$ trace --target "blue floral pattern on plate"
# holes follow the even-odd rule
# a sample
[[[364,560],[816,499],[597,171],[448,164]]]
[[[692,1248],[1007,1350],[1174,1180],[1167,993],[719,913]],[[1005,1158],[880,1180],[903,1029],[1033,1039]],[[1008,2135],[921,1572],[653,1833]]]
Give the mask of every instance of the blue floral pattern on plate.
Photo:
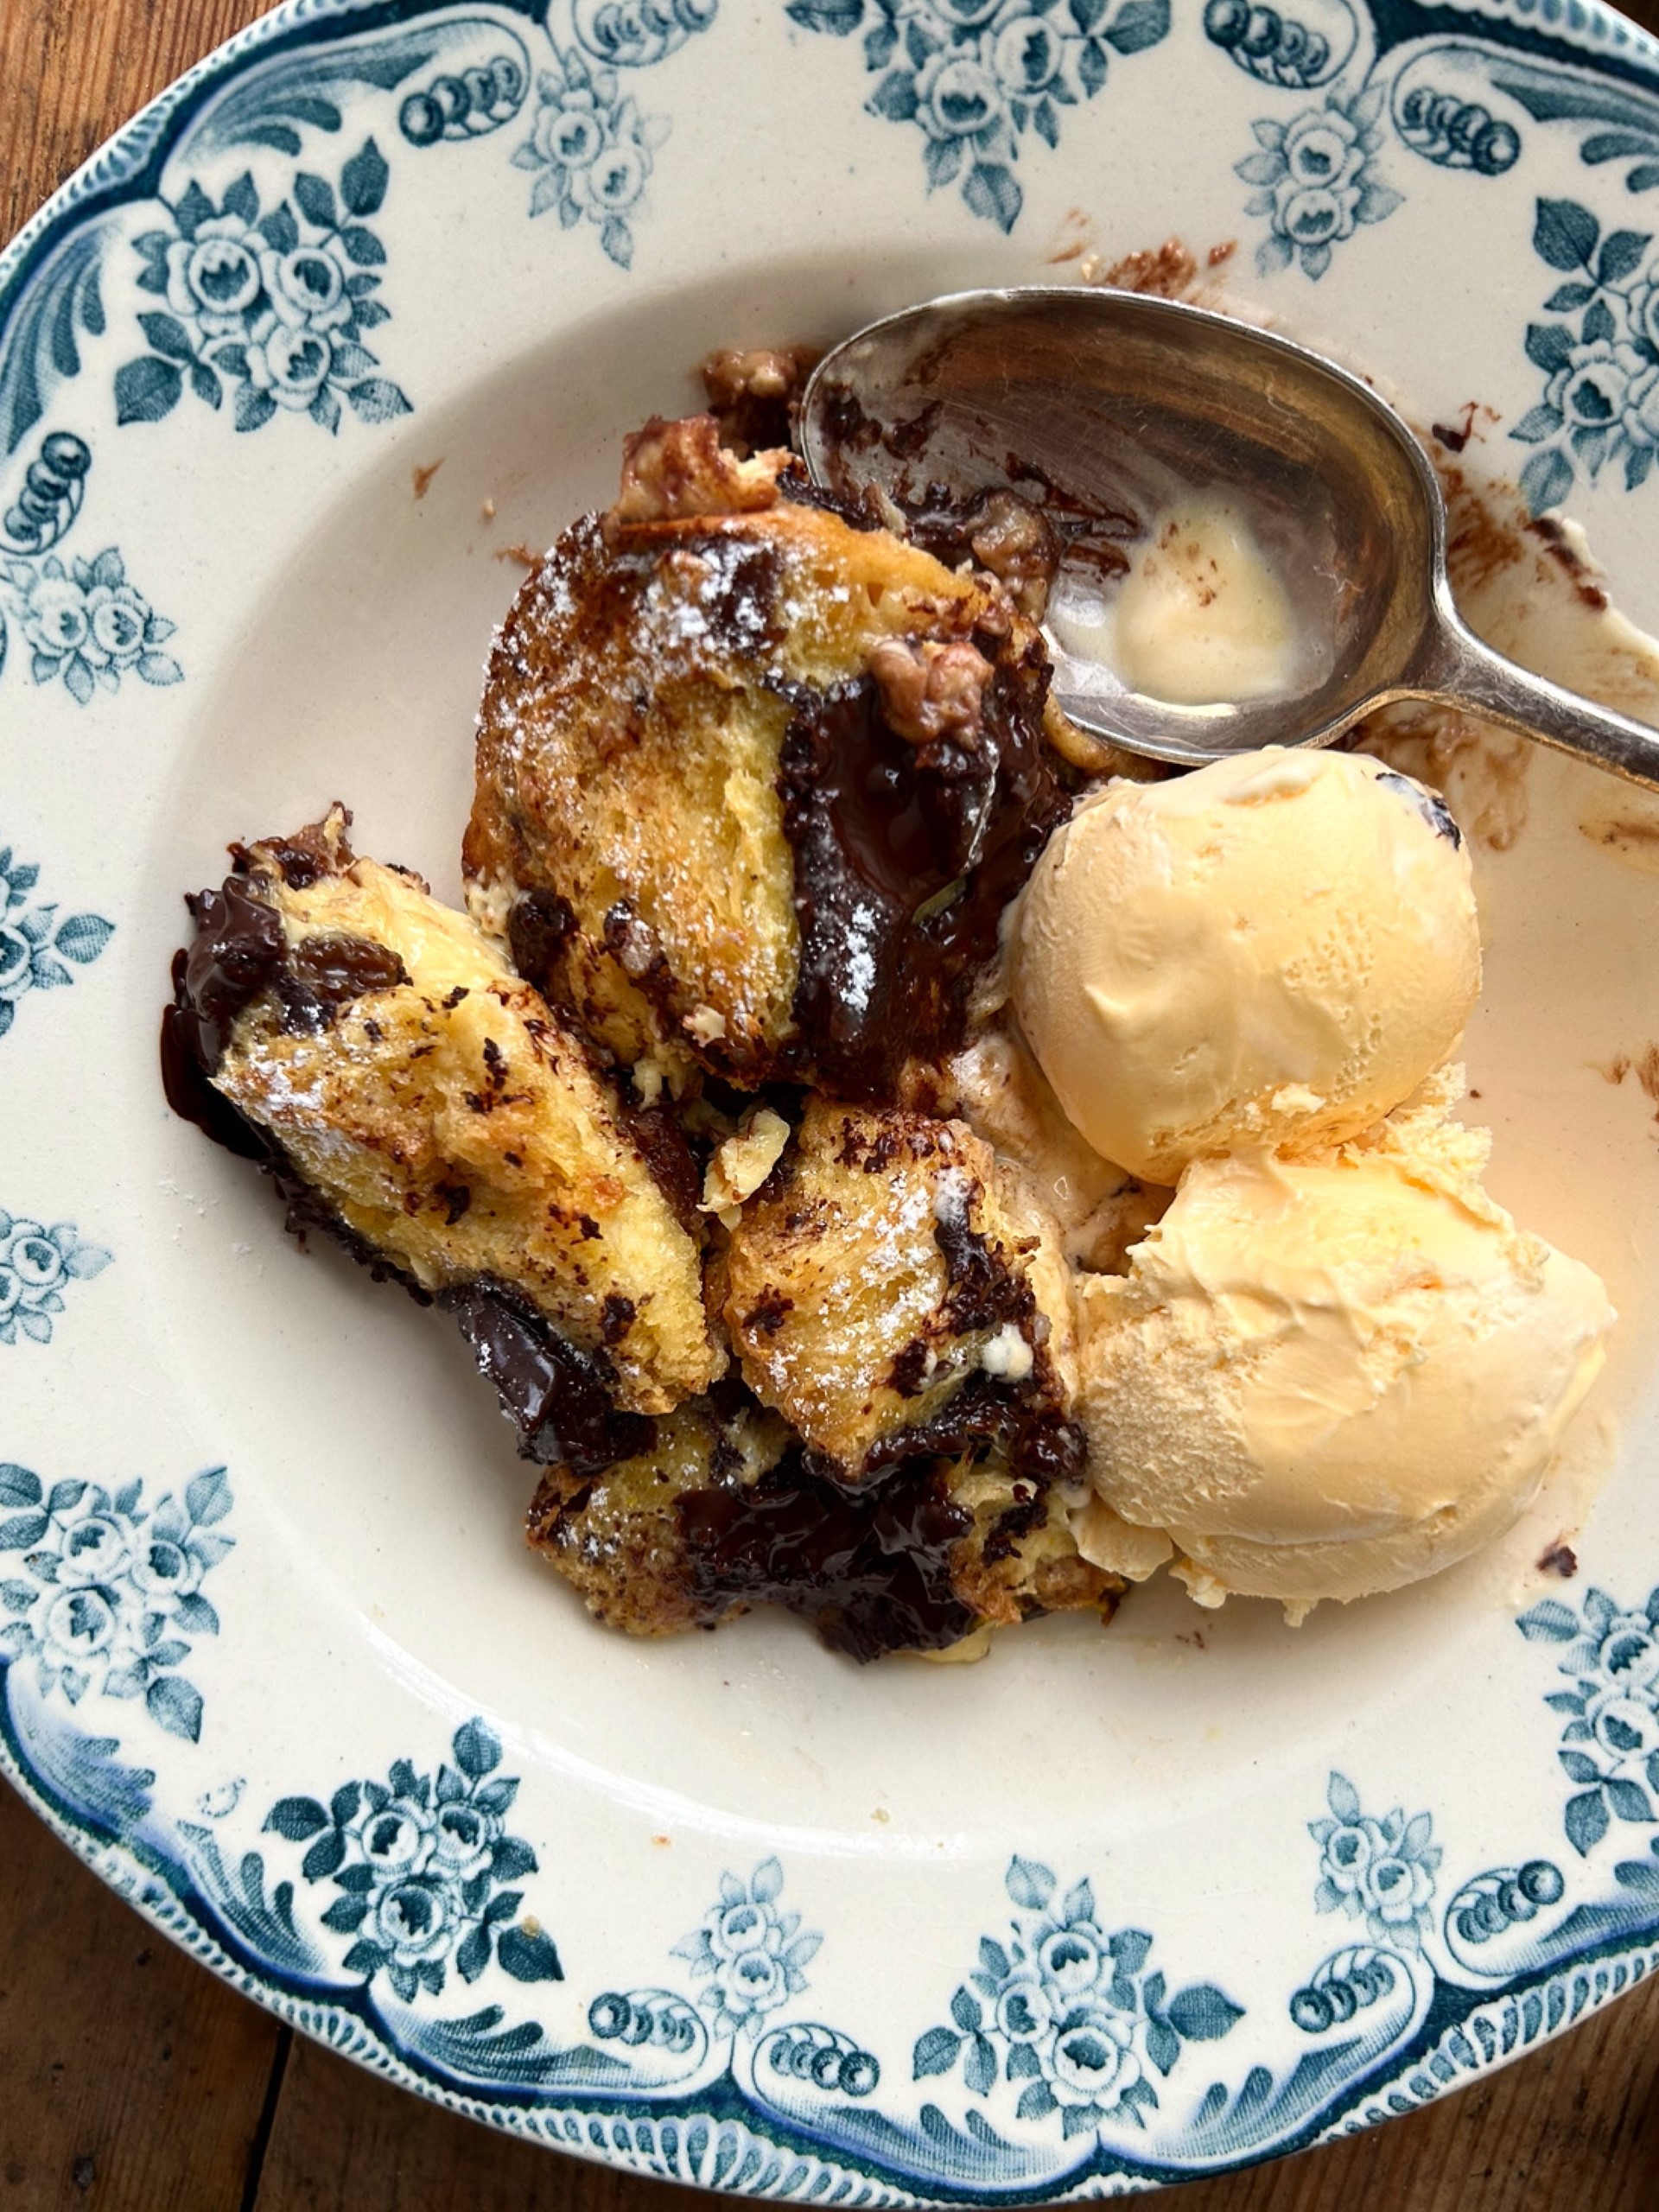
[[[1314,1904],[1321,1913],[1339,1910],[1363,1920],[1378,1943],[1403,1943],[1420,1949],[1428,1923],[1442,1851],[1432,1842],[1433,1818],[1426,1811],[1408,1819],[1399,1808],[1380,1820],[1363,1815],[1358,1792],[1346,1777],[1333,1770],[1328,1785],[1329,1815],[1310,1823],[1310,1832],[1321,1847],[1322,1859]]]
[[[823,1940],[817,1931],[800,1932],[800,1915],[775,1909],[785,1878],[780,1862],[773,1857],[762,1863],[747,1882],[728,1872],[722,1876],[720,1897],[696,1931],[675,1946],[675,1955],[689,1960],[694,1979],[702,1983],[696,2001],[712,2018],[715,2034],[726,2037],[757,2035],[766,2015],[806,1988],[805,1969]]]
[[[1656,1601],[1630,1611],[1599,1592],[1522,1616],[1564,1670],[1514,1756],[1554,1782],[1499,1863],[1470,1853],[1459,1803],[1424,1778],[1373,1796],[1370,1762],[1312,1778],[1262,1816],[1291,1872],[1278,1979],[1263,1986],[1200,1954],[1156,1882],[1063,1880],[1035,1856],[952,1869],[972,1915],[902,1992],[868,1974],[823,1856],[772,1853],[734,1872],[721,1837],[639,1838],[645,1986],[617,1987],[616,1932],[580,1915],[541,1926],[550,1870],[581,1866],[566,1798],[503,1745],[505,1724],[401,1703],[397,1733],[248,1786],[233,1694],[269,1663],[272,1617],[246,1598],[276,1546],[229,1537],[230,1490],[215,1470],[148,1504],[144,1483],[62,1481],[0,1465],[0,1762],[51,1819],[199,1955],[273,2007],[402,2082],[530,2135],[710,2188],[861,2204],[1045,2202],[1220,2171],[1412,2107],[1612,1996],[1659,1956]],[[283,432],[240,448],[220,430],[392,419],[424,395],[408,357],[433,275],[407,245],[427,179],[485,179],[495,219],[531,241],[552,288],[570,270],[620,297],[673,207],[696,70],[658,69],[716,23],[714,0],[567,0],[482,10],[414,0],[365,28],[366,10],[310,0],[283,13],[101,158],[9,266],[0,339],[0,605],[13,688],[47,730],[149,728],[181,673],[156,599],[185,611],[168,539],[138,543],[130,516],[86,517],[95,453],[134,457],[212,419],[214,467],[262,466]],[[1289,296],[1338,265],[1360,272],[1432,166],[1497,206],[1552,273],[1530,348],[1537,407],[1523,425],[1535,505],[1571,485],[1642,488],[1659,358],[1652,238],[1609,212],[1659,183],[1659,103],[1651,75],[1516,1],[1434,16],[1334,0],[1172,13],[1160,0],[771,0],[741,31],[821,64],[845,40],[848,165],[901,151],[897,213],[932,191],[938,236],[994,253],[1123,129],[1135,82],[1243,70],[1255,146],[1218,136],[1210,158],[1224,212],[1249,190],[1261,280]],[[118,1308],[127,1274],[77,1305],[108,1255],[69,1226],[0,1213],[0,1363],[29,1386],[101,1307]],[[41,898],[36,866],[0,849],[0,1035],[29,992],[62,987],[104,952],[112,924]],[[1580,198],[1541,200],[1527,162],[1565,144],[1591,173]],[[347,450],[296,427],[288,450],[321,481]],[[14,1039],[0,1079],[34,1077]]]
[[[48,1227],[34,1220],[11,1216],[0,1208],[0,1345],[11,1345],[26,1339],[49,1344],[56,1318],[64,1312],[63,1293],[72,1282],[94,1278],[110,1264],[114,1255],[103,1247],[79,1237],[74,1224],[64,1222]]]
[[[1306,275],[1316,279],[1325,275],[1335,246],[1353,235],[1357,225],[1381,222],[1402,203],[1401,195],[1379,180],[1375,157],[1383,140],[1379,121],[1384,91],[1379,84],[1344,101],[1333,93],[1283,124],[1265,118],[1252,125],[1261,150],[1236,164],[1236,174],[1259,188],[1245,204],[1246,213],[1269,217],[1270,232],[1256,250],[1257,271],[1269,276],[1297,262]]]
[[[633,98],[622,92],[617,71],[594,67],[580,54],[572,50],[557,68],[540,73],[531,133],[513,154],[514,164],[534,175],[529,205],[532,217],[556,210],[562,227],[596,225],[605,252],[622,269],[632,265],[635,242],[628,218],[639,205],[652,172],[652,150],[661,145],[670,127],[666,118],[642,115]]]
[[[387,1781],[350,1782],[335,1789],[327,1807],[313,1797],[288,1796],[271,1808],[264,1827],[289,1841],[309,1843],[300,1872],[308,1884],[329,1879],[340,1894],[321,1916],[324,1928],[354,1937],[342,1961],[345,1970],[370,1979],[384,1970],[395,1993],[407,2003],[421,1991],[442,1996],[450,1967],[467,1983],[475,1982],[493,1961],[521,1983],[563,1978],[556,1948],[535,1922],[518,1918],[524,1894],[511,1885],[537,1871],[538,1859],[529,1844],[505,1833],[505,1817],[518,1791],[518,1781],[493,1774],[502,1758],[499,1740],[475,1719],[455,1732],[452,1764],[440,1764],[435,1777],[418,1773],[408,1758],[393,1762]]]
[[[1605,233],[1592,210],[1572,200],[1540,200],[1536,207],[1532,244],[1540,258],[1566,278],[1543,302],[1544,313],[1559,319],[1531,324],[1526,333],[1527,357],[1548,378],[1541,398],[1511,429],[1511,437],[1537,448],[1522,470],[1521,485],[1535,512],[1558,505],[1571,493],[1579,468],[1593,482],[1605,465],[1619,467],[1625,490],[1635,490],[1648,480],[1659,447],[1659,257],[1650,254],[1654,233],[1620,227]]]
[[[0,1038],[4,1038],[15,1021],[19,1003],[29,992],[65,987],[74,982],[74,969],[94,962],[109,944],[115,925],[90,912],[60,917],[57,905],[31,899],[41,875],[38,865],[23,863],[9,846],[0,848]]]
[[[1659,1790],[1659,1589],[1654,1590],[1641,1609],[1622,1610],[1605,1591],[1590,1588],[1577,1611],[1554,1600],[1544,1601],[1522,1616],[1517,1624],[1528,1639],[1562,1645],[1557,1664],[1572,1686],[1547,1694],[1546,1702],[1566,1719],[1557,1757],[1569,1780],[1582,1786],[1565,1805],[1563,1821],[1568,1838],[1580,1855],[1587,1855],[1606,1835],[1613,1820],[1652,1824]]]
[[[48,1490],[31,1470],[0,1465],[0,1554],[21,1554],[0,1587],[0,1652],[10,1662],[32,1657],[41,1692],[59,1691],[72,1706],[91,1694],[114,1700],[142,1698],[151,1719],[170,1733],[194,1742],[200,1733],[202,1695],[178,1669],[190,1656],[192,1637],[219,1634],[219,1616],[200,1586],[234,1541],[213,1529],[233,1503],[223,1468],[194,1478],[178,1498],[165,1494],[152,1510],[143,1505],[142,1479],[114,1491],[82,1480],[61,1480]]]
[[[79,706],[89,704],[98,690],[118,694],[124,675],[135,672],[148,685],[165,687],[180,682],[183,671],[162,648],[175,630],[130,582],[119,549],[108,547],[92,559],[72,556],[68,564],[51,550],[67,536],[81,512],[92,461],[91,448],[79,435],[58,431],[46,437],[0,527],[0,672],[3,672],[9,644],[8,612],[29,655],[30,673],[36,685],[60,681]]]
[[[118,693],[124,674],[135,673],[146,683],[162,687],[181,682],[182,672],[176,660],[161,650],[175,630],[129,582],[120,551],[111,546],[91,559],[48,556],[37,567],[14,558],[0,568],[3,592],[29,654],[33,682],[46,685],[60,679],[77,704],[86,706],[98,689]]]
[[[879,79],[866,104],[874,117],[917,125],[925,137],[924,170],[929,191],[955,182],[971,213],[1011,232],[1022,211],[1023,194],[1014,167],[1029,137],[1058,148],[1064,111],[1093,99],[1106,85],[1113,54],[1126,58],[1162,41],[1169,29],[1169,0],[791,0],[785,13],[803,29],[845,38],[861,29],[864,67]]]
[[[194,179],[175,204],[162,203],[171,225],[142,233],[133,243],[143,263],[137,288],[164,298],[166,308],[141,312],[137,319],[150,350],[120,367],[114,381],[118,423],[158,422],[168,416],[186,390],[217,410],[229,389],[236,429],[255,431],[283,412],[302,413],[332,433],[340,425],[343,399],[361,420],[374,424],[410,411],[404,391],[377,372],[379,360],[363,342],[364,332],[387,320],[387,309],[376,297],[386,251],[367,220],[385,202],[390,171],[372,137],[342,166],[337,187],[311,170],[296,171],[287,195],[265,210],[251,172],[229,185],[217,206]]]
[[[1014,1918],[1006,1938],[982,1937],[978,1967],[951,1999],[952,2027],[931,2028],[917,2041],[912,2063],[917,2079],[944,2074],[961,2062],[968,2087],[979,2097],[989,2095],[1000,2076],[1019,2087],[1015,2116],[1027,2121],[1059,2113],[1065,2138],[1090,2132],[1117,2113],[1144,2126],[1144,2113],[1160,2102],[1147,2066],[1167,2076],[1180,2059],[1183,2041],[1212,2041],[1228,2035],[1244,2012],[1212,1985],[1197,1984],[1169,1993],[1163,1973],[1147,1970],[1154,1938],[1134,1928],[1107,1934],[1099,1923],[1092,1885],[1085,1877],[1057,1900],[1058,1880],[1051,1868],[1015,1855],[1004,1878],[1009,1896],[1027,1914]]]

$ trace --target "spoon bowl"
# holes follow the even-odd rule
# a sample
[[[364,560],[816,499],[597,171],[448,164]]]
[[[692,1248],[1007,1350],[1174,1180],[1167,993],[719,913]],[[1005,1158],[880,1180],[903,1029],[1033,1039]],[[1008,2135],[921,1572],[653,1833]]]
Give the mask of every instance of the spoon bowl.
[[[1166,299],[1102,288],[1035,287],[958,294],[887,316],[844,341],[821,361],[804,395],[803,454],[816,480],[843,497],[875,488],[910,515],[968,505],[982,493],[1007,489],[1041,512],[1064,546],[1046,621],[1058,702],[1079,726],[1127,750],[1189,766],[1268,743],[1325,745],[1373,709],[1397,700],[1443,700],[1659,786],[1659,734],[1529,674],[1475,639],[1457,615],[1446,575],[1446,513],[1433,467],[1403,420],[1361,379],[1293,341],[1215,313]],[[1185,705],[1130,689],[1089,645],[1089,626],[1067,618],[1078,608],[1103,605],[1134,545],[1177,499],[1196,496],[1224,501],[1242,514],[1291,602],[1296,633],[1283,684],[1269,696]]]

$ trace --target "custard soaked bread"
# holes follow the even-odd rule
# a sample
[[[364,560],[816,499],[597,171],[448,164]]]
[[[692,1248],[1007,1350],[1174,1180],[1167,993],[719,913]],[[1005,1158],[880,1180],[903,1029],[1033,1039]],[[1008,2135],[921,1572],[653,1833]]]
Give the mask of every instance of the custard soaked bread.
[[[830,1647],[865,1659],[893,1648],[938,1650],[1046,1610],[1110,1609],[1122,1584],[1077,1556],[1069,1517],[1086,1500],[1081,1434],[1068,1418],[1075,1380],[1068,1278],[1053,1230],[969,1129],[909,1111],[855,1108],[815,1097],[787,1151],[741,1213],[709,1277],[742,1371],[659,1423],[650,1446],[594,1478],[551,1470],[531,1511],[531,1539],[607,1624],[641,1636],[718,1622],[760,1602],[778,1603],[811,1619]]]
[[[783,1414],[820,1463],[851,1484],[924,1448],[946,1453],[967,1440],[1017,1429],[1027,1436],[1027,1456],[1064,1466],[1078,1459],[1081,1443],[1063,1414],[1074,1380],[1069,1287],[1052,1227],[1027,1206],[988,1148],[963,1124],[896,1109],[858,1109],[814,1097],[791,1148],[741,1214],[723,1259],[722,1311],[744,1377],[760,1400]]]
[[[582,1044],[464,917],[438,905],[416,877],[353,855],[340,809],[312,830],[251,847],[222,890],[195,902],[200,934],[180,975],[175,1033],[194,1046],[215,1094],[270,1142],[352,1239],[429,1295],[461,1294],[481,1281],[500,1287],[600,1370],[620,1409],[658,1413],[706,1386],[725,1363],[704,1319],[697,1245],[653,1173],[642,1141],[592,1068]]]
[[[906,1056],[933,1057],[960,1028],[971,975],[995,950],[999,918],[1064,804],[1042,726],[1049,674],[1039,634],[992,577],[948,568],[884,529],[859,527],[810,500],[798,467],[778,452],[741,463],[719,449],[711,418],[652,426],[630,442],[620,499],[609,514],[576,523],[521,589],[491,659],[479,727],[476,798],[463,849],[472,912],[510,944],[518,966],[620,1061],[684,1084],[698,1065],[748,1090],[779,1075],[865,1097],[888,1092]]]
[[[659,1423],[647,1448],[593,1478],[555,1467],[544,1478],[529,1515],[530,1541],[579,1592],[601,1622],[639,1637],[715,1625],[763,1603],[777,1604],[811,1621],[827,1646],[864,1662],[893,1650],[974,1652],[988,1631],[1048,1611],[1092,1610],[1109,1620],[1124,1583],[1079,1558],[1067,1525],[1075,1491],[1024,1471],[1001,1449],[905,1459],[852,1491],[828,1477],[780,1417],[759,1406],[742,1385],[730,1378]]]

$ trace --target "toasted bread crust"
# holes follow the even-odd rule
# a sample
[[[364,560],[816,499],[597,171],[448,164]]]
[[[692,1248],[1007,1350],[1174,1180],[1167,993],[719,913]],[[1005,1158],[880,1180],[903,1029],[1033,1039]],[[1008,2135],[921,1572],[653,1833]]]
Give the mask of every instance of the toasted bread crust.
[[[788,832],[783,773],[785,734],[804,702],[823,702],[869,682],[885,685],[897,729],[911,689],[917,690],[917,734],[957,732],[994,680],[1033,724],[1040,722],[1037,637],[991,579],[953,573],[915,546],[785,498],[737,513],[688,512],[695,495],[677,474],[665,512],[652,519],[643,502],[575,524],[520,590],[493,654],[479,721],[475,800],[462,851],[470,908],[535,979],[623,1064],[654,1059],[683,1085],[697,1065],[752,1090],[784,1068],[811,1077],[813,1041],[798,1020],[802,954],[798,867]]]
[[[296,1026],[279,988],[265,991],[239,1016],[213,1079],[218,1091],[270,1137],[354,1235],[431,1294],[484,1279],[511,1285],[570,1343],[605,1361],[620,1404],[640,1413],[660,1412],[706,1386],[724,1363],[703,1314],[698,1250],[577,1038],[531,988],[512,975],[466,918],[442,908],[415,878],[352,855],[340,826],[325,844],[328,862],[292,884],[277,855],[302,841],[251,849],[248,887],[277,912],[291,958],[302,969],[318,946],[370,945],[391,955],[404,980],[351,997],[321,1026]]]

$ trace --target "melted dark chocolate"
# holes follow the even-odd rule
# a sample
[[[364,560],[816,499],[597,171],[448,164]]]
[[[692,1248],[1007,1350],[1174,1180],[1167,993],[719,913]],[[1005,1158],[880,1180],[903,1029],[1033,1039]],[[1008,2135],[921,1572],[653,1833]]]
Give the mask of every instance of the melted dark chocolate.
[[[1001,912],[1027,875],[1064,804],[1039,729],[1043,682],[1034,671],[1031,698],[1017,696],[1002,670],[986,690],[978,741],[972,749],[945,739],[917,747],[887,727],[876,683],[868,676],[823,694],[802,693],[784,738],[779,770],[785,831],[792,850],[801,958],[794,1013],[802,1058],[822,1082],[851,1099],[890,1096],[906,1058],[938,1057],[959,1041],[974,974],[995,951]]]
[[[793,504],[830,513],[858,532],[868,533],[885,526],[880,515],[871,507],[814,481],[800,461],[792,460],[778,475],[779,493]]]
[[[1454,849],[1460,849],[1463,841],[1460,828],[1441,796],[1394,770],[1384,770],[1376,778],[1378,783],[1397,791],[1404,802],[1419,813],[1434,833],[1449,842]]]
[[[1045,1488],[1052,1480],[1075,1478],[1082,1471],[1086,1446],[1081,1431],[1065,1417],[1048,1394],[1012,1390],[987,1376],[976,1376],[963,1384],[932,1418],[880,1438],[870,1449],[864,1462],[863,1483],[887,1470],[919,1459],[954,1459],[1001,1440],[1014,1473]]]
[[[962,1640],[976,1625],[976,1615],[956,1594],[950,1576],[951,1554],[972,1526],[969,1514],[950,1499],[942,1478],[931,1469],[903,1469],[856,1493],[848,1493],[807,1468],[798,1450],[793,1450],[749,1487],[735,1484],[684,1493],[676,1503],[695,1593],[715,1614],[734,1602],[777,1604],[812,1621],[823,1643],[864,1663],[896,1649],[935,1650]]]
[[[547,890],[536,890],[517,898],[507,916],[507,933],[513,962],[519,973],[546,991],[545,979],[552,977],[562,949],[577,927],[574,909],[563,896]]]
[[[918,1457],[957,1457],[1001,1439],[1014,1471],[1043,1491],[1053,1479],[1075,1479],[1083,1471],[1086,1448],[1081,1431],[1065,1417],[1039,1332],[1045,1327],[1028,1280],[1008,1266],[969,1221],[965,1201],[951,1205],[948,1191],[940,1191],[933,1233],[949,1272],[950,1283],[944,1311],[950,1328],[963,1336],[1014,1325],[1033,1346],[1033,1369],[1027,1379],[1014,1384],[980,1372],[965,1381],[931,1418],[881,1438],[866,1456],[864,1476]],[[904,1395],[916,1395],[925,1384],[927,1345],[919,1338],[899,1353],[887,1379]]]
[[[684,1226],[700,1231],[699,1202],[702,1192],[702,1172],[679,1122],[667,1107],[632,1105],[624,1109],[625,1124],[658,1185]]]
[[[561,543],[572,548],[593,577],[585,618],[596,633],[633,626],[646,593],[678,577],[684,590],[695,595],[698,626],[719,650],[736,654],[758,652],[781,637],[779,552],[772,544],[712,518],[700,525],[680,521],[619,524],[607,537],[600,518],[584,516]]]
[[[285,944],[280,917],[269,904],[253,896],[245,880],[232,874],[220,887],[186,898],[198,931],[191,946],[175,954],[172,969],[174,1002],[162,1013],[161,1059],[164,1090],[171,1109],[238,1155],[264,1161],[273,1156],[273,1147],[211,1084],[238,1015],[268,988],[284,958]]]
[[[170,1106],[226,1148],[257,1163],[270,1177],[284,1204],[286,1228],[302,1241],[308,1231],[325,1231],[379,1280],[396,1280],[423,1305],[432,1300],[411,1275],[357,1233],[296,1170],[274,1137],[244,1116],[213,1084],[237,1020],[254,1001],[269,991],[281,1006],[283,1027],[309,1033],[327,1027],[340,1007],[363,994],[408,982],[402,962],[391,950],[362,938],[334,934],[310,938],[290,955],[277,911],[255,894],[245,874],[232,874],[219,887],[187,899],[198,935],[173,961],[174,1001],[163,1013],[160,1044],[163,1085]],[[500,1283],[484,1279],[442,1294],[520,1434],[520,1452],[542,1464],[559,1460],[588,1473],[646,1448],[655,1431],[652,1421],[615,1408],[602,1364],[563,1340],[533,1307]],[[292,884],[296,865],[321,873],[309,846],[296,842],[283,848],[284,877]],[[471,1192],[459,1184],[446,1192],[451,1223],[462,1217]],[[634,1132],[646,1144],[642,1112]]]
[[[691,524],[586,518],[563,538],[552,561],[566,575],[586,636],[597,646],[620,638],[622,666],[652,596],[683,594],[696,644],[689,666],[729,657],[774,687],[791,707],[778,772],[804,948],[793,1022],[798,1041],[770,1059],[748,1043],[732,1055],[718,1039],[696,1048],[705,1069],[755,1090],[763,1077],[825,1082],[851,1098],[890,1097],[906,1059],[939,1057],[960,1042],[974,972],[995,953],[1001,911],[1023,882],[1065,803],[1042,728],[1049,669],[1034,635],[1021,655],[1010,652],[1006,605],[986,608],[983,632],[957,632],[942,608],[937,644],[978,645],[991,667],[976,728],[915,745],[887,724],[877,684],[862,677],[820,693],[780,675],[775,653],[787,624],[779,549],[738,517]],[[576,943],[570,907],[554,887],[531,888],[539,864],[526,825],[515,823],[517,873],[525,886],[507,921],[518,971],[586,1027],[601,1026],[584,969],[594,948]],[[595,934],[672,1035],[683,1027],[683,987],[645,920],[625,897],[613,902]],[[487,755],[496,700],[529,673],[563,621],[543,582],[519,604],[493,665],[480,741]],[[652,704],[644,664],[607,699],[611,772],[622,779]],[[502,863],[474,813],[467,865],[488,875]],[[844,511],[791,468],[781,486],[788,499]],[[846,509],[848,520],[868,526],[873,518]]]
[[[494,1384],[505,1411],[518,1427],[520,1456],[541,1464],[563,1463],[578,1474],[593,1474],[650,1447],[656,1427],[648,1417],[621,1412],[614,1406],[604,1366],[557,1336],[537,1311],[505,1284],[484,1278],[441,1294],[438,1302],[452,1313],[474,1351],[480,1370]]]
[[[854,495],[846,486],[860,474],[878,480],[887,498],[906,517],[911,539],[953,568],[972,562],[1014,582],[982,536],[998,504],[1017,500],[1044,540],[1040,587],[1032,546],[1021,550],[1020,577],[1037,588],[1039,606],[1065,557],[1116,573],[1128,567],[1123,544],[1141,533],[1137,515],[1062,483],[1032,461],[1010,450],[1002,460],[1005,482],[971,491],[925,474],[913,464],[926,464],[941,422],[943,402],[932,399],[903,422],[883,421],[868,414],[849,385],[830,385],[820,402],[820,431],[830,454],[868,457],[880,450],[900,465],[895,469],[841,470],[842,503],[851,505]],[[928,382],[926,362],[916,363],[910,376],[918,387]]]
[[[757,543],[734,534],[716,533],[690,540],[688,548],[712,573],[697,591],[696,605],[709,637],[718,647],[730,652],[753,653],[777,643],[781,634],[779,605],[780,592],[780,563],[777,549],[769,543]]]

